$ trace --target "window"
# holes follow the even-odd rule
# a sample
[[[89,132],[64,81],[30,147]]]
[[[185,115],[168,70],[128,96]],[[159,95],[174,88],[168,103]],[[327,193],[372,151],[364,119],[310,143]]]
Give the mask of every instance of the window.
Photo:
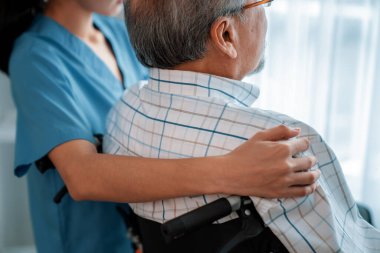
[[[285,113],[311,125],[320,133],[333,149],[341,162],[351,190],[356,199],[369,205],[380,223],[380,202],[370,197],[380,193],[380,188],[376,182],[380,182],[380,122],[378,115],[380,115],[380,44],[380,0],[283,0],[274,2],[271,8],[267,10],[269,25],[266,57],[267,63],[265,70],[259,75],[247,78],[260,86],[261,95],[256,106]]]

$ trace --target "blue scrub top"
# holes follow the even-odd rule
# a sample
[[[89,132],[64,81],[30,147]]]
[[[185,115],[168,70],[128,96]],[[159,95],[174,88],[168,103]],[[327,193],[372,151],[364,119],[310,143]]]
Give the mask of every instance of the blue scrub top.
[[[10,62],[10,75],[14,100],[18,109],[17,126],[15,172],[16,176],[24,176],[28,171],[28,182],[31,212],[36,244],[39,253],[72,253],[130,252],[130,246],[125,236],[126,231],[122,219],[116,212],[115,204],[89,201],[76,202],[66,195],[60,204],[54,204],[52,200],[54,196],[64,184],[56,170],[50,170],[42,175],[36,169],[35,162],[46,155],[55,147],[70,140],[82,139],[94,142],[93,134],[104,134],[107,113],[126,88],[147,77],[147,71],[137,60],[130,44],[124,24],[115,18],[94,15],[94,25],[104,34],[113,50],[123,77],[123,84],[116,78],[102,60],[82,41],[50,18],[41,15],[37,17],[32,26],[16,41]]]

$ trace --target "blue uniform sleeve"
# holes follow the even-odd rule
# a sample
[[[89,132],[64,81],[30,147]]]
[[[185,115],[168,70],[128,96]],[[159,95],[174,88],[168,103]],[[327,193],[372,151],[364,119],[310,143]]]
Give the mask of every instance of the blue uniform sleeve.
[[[10,64],[10,74],[12,85],[12,90],[15,103],[18,111],[17,122],[15,172],[16,176],[21,176],[26,173],[31,164],[45,156],[55,147],[68,141],[78,139],[83,139],[93,142],[93,135],[91,130],[91,126],[74,94],[69,81],[63,71],[66,69],[60,63],[59,59],[54,58],[55,53],[47,49],[43,52],[34,50],[30,51],[20,50],[13,55]]]

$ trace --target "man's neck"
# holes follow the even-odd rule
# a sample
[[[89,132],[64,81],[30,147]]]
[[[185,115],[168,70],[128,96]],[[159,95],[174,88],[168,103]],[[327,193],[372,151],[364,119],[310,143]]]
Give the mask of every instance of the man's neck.
[[[180,64],[173,68],[174,70],[189,71],[208,74],[227,78],[235,80],[241,80],[245,77],[240,75],[238,69],[234,67],[234,65],[228,62],[223,59],[213,60],[209,58],[205,57],[205,58]]]

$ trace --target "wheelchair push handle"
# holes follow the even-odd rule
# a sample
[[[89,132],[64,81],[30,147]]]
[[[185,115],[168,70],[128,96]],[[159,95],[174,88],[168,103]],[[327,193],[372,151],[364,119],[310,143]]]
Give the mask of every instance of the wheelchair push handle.
[[[188,233],[192,232],[205,225],[205,224],[209,224],[226,216],[237,210],[241,208],[241,197],[236,196],[232,196],[227,198],[221,198],[194,210],[180,216],[165,223],[161,225],[161,230],[163,235],[165,239],[168,243],[175,239],[179,238]]]

